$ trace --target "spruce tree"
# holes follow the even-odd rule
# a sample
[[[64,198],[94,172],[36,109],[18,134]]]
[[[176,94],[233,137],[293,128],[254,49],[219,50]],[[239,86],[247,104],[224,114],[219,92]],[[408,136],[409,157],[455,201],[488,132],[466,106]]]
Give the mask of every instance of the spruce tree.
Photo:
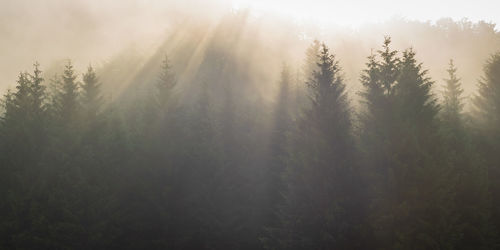
[[[310,92],[311,106],[306,112],[299,126],[294,142],[293,162],[288,171],[287,178],[288,188],[285,198],[285,202],[280,212],[281,224],[278,231],[277,244],[279,249],[361,249],[363,244],[361,225],[363,215],[359,213],[362,208],[358,202],[360,198],[359,185],[360,181],[354,159],[355,151],[351,132],[352,126],[350,110],[343,77],[338,62],[330,52],[327,46],[322,44],[318,60],[318,70],[314,72],[307,85]]]
[[[294,93],[294,113],[297,115],[301,114],[304,110],[310,107],[310,100],[308,97],[308,90],[307,85],[303,84],[311,79],[308,79],[314,75],[314,71],[318,71],[319,55],[321,47],[321,43],[317,40],[314,40],[309,46],[306,50],[305,55],[304,62],[299,69],[295,80]]]
[[[31,102],[29,92],[29,75],[23,71],[19,76],[17,81],[16,90],[8,93],[3,101],[5,110],[0,129],[0,148],[1,152],[0,161],[0,171],[2,175],[2,203],[0,206],[0,229],[3,235],[0,247],[9,248],[13,242],[13,237],[21,235],[32,225],[28,219],[25,227],[17,226],[17,222],[22,218],[17,213],[27,206],[26,200],[30,200],[27,190],[31,189],[33,180],[29,178],[30,171],[34,170],[33,166],[34,160],[32,156],[33,150],[33,142],[30,137],[31,131],[30,132],[31,124],[29,111],[31,107]]]
[[[378,50],[376,55],[372,53],[368,58],[368,62],[366,64],[366,68],[361,76],[361,81],[365,89],[360,95],[362,96],[363,109],[360,116],[362,124],[361,137],[364,145],[369,147],[368,155],[368,159],[380,156],[383,154],[384,147],[379,147],[378,143],[382,143],[386,140],[383,138],[391,136],[392,131],[394,102],[395,102],[393,95],[389,93],[395,92],[392,89],[396,83],[396,78],[399,71],[399,59],[396,50],[391,50],[389,45],[391,41],[389,37],[386,37],[383,46],[383,50]],[[376,162],[375,168],[383,167],[385,159],[380,157]],[[382,59],[378,60],[377,55]]]
[[[91,120],[95,119],[98,114],[101,110],[103,102],[102,97],[100,93],[100,88],[101,84],[99,82],[93,67],[89,65],[86,73],[82,75],[83,83],[81,87],[82,91],[81,101],[86,118]]]
[[[450,60],[449,66],[447,71],[449,76],[445,81],[443,95],[443,102],[441,112],[441,132],[445,148],[445,157],[452,167],[453,174],[457,177],[457,181],[455,189],[456,193],[454,201],[458,217],[457,229],[460,234],[460,237],[454,249],[489,249],[493,246],[494,230],[492,223],[490,223],[490,201],[486,168],[476,145],[463,117],[463,92],[460,79],[457,75],[457,69],[454,65],[453,60]]]
[[[442,149],[437,128],[437,119],[438,105],[430,91],[433,83],[427,75],[427,71],[422,69],[422,64],[416,61],[414,51],[410,49],[404,51],[401,58],[397,57],[397,52],[389,49],[390,39],[386,38],[382,50],[377,51],[381,61],[376,60],[375,56],[370,56],[362,80],[366,90],[362,93],[366,107],[363,115],[362,146],[365,156],[365,163],[371,175],[373,185],[371,217],[372,224],[377,241],[376,248],[386,249],[391,248],[411,249],[415,248],[453,248],[457,235],[455,228],[456,219],[452,204],[454,179],[450,174],[449,164],[442,160]]]
[[[47,122],[45,100],[45,87],[43,84],[44,80],[42,76],[42,72],[39,68],[40,64],[35,61],[33,73],[30,77],[31,86],[30,87],[30,94],[31,102],[30,115],[33,121],[31,129],[33,134],[33,139],[36,145],[36,150],[39,155],[45,145],[41,145],[46,142],[47,136]]]
[[[462,122],[462,117],[463,104],[462,99],[463,90],[461,87],[461,82],[456,73],[457,69],[454,64],[453,60],[450,60],[449,64],[449,68],[447,70],[449,78],[445,79],[446,84],[444,87],[443,95],[444,99],[442,107],[442,120],[449,125],[455,124],[459,126]]]
[[[38,120],[42,118],[45,107],[44,108],[45,96],[45,87],[43,84],[44,79],[43,78],[41,74],[43,72],[39,69],[40,65],[37,61],[33,66],[34,66],[34,70],[32,75],[30,75],[31,79],[30,96],[31,94],[32,102],[32,109],[33,114]]]
[[[26,72],[20,73],[17,83],[16,90],[14,95],[14,99],[13,99],[17,115],[19,115],[21,119],[27,120],[30,119],[29,114],[31,107],[32,102],[30,92],[30,87],[31,83],[29,78],[29,74]]]
[[[3,124],[4,134],[5,138],[3,140],[6,146],[7,146],[5,154],[9,156],[10,160],[15,161],[11,166],[15,166],[18,168],[22,168],[26,163],[30,161],[36,143],[33,139],[32,134],[34,131],[30,130],[36,125],[40,124],[33,124],[32,108],[33,110],[33,100],[31,96],[31,81],[28,73],[24,72],[20,73],[17,81],[16,90],[12,95],[8,95],[5,103],[6,111],[4,115]]]
[[[289,136],[293,129],[290,105],[291,101],[290,98],[291,76],[289,71],[289,67],[285,65],[282,70],[277,98],[277,102],[274,107],[270,136],[269,148],[267,152],[266,167],[263,172],[261,177],[262,181],[262,193],[259,195],[262,196],[263,217],[262,222],[264,229],[262,239],[264,246],[271,247],[272,243],[277,235],[278,231],[280,206],[284,203],[284,199],[283,195],[286,191],[286,185],[284,181],[284,176],[289,155]]]
[[[4,129],[5,142],[11,146],[13,151],[23,152],[23,156],[19,156],[25,161],[31,161],[36,163],[44,146],[45,138],[45,108],[43,104],[45,95],[42,76],[39,68],[39,64],[35,62],[33,75],[26,72],[20,73],[17,83],[15,92],[7,95],[5,100]]]
[[[157,104],[160,110],[164,109],[171,98],[173,89],[177,83],[177,79],[172,69],[171,63],[168,57],[169,56],[165,56],[162,62],[161,67],[161,71],[157,83],[157,94],[156,96]]]
[[[289,108],[290,102],[290,87],[292,79],[288,68],[285,64],[281,73],[281,77],[279,85],[279,93],[275,109],[273,113],[274,121],[270,137],[270,157],[268,169],[269,178],[268,191],[273,193],[268,193],[270,199],[269,209],[276,210],[276,204],[279,204],[282,199],[281,195],[285,191],[284,189],[282,177],[286,166],[286,159],[288,156],[288,137],[292,127],[292,119]],[[271,219],[270,224],[274,226],[276,222]]]
[[[309,46],[306,51],[305,54],[305,59],[303,67],[303,73],[304,77],[308,78],[312,76],[313,76],[314,71],[318,71],[318,55],[320,52],[321,47],[321,43],[317,40],[314,40]]]
[[[496,53],[490,57],[484,68],[484,75],[478,86],[478,93],[474,100],[473,100],[479,127],[483,132],[493,136],[492,141],[500,141],[496,140],[500,134],[500,126],[497,125],[500,124],[500,75],[499,71],[500,65],[500,53]]]
[[[500,200],[496,198],[500,195],[500,185],[498,181],[500,177],[500,127],[500,52],[497,52],[489,58],[484,67],[484,74],[478,85],[478,93],[473,100],[475,120],[476,122],[475,126],[480,135],[479,150],[484,161],[487,167],[488,179],[488,189],[490,190],[492,199],[492,222],[494,223],[497,233],[500,229]]]
[[[3,103],[5,111],[2,116],[1,129],[1,136],[0,145],[2,146],[3,164],[4,168],[9,168],[10,174],[17,173],[25,171],[34,160],[32,156],[36,143],[32,136],[34,126],[31,113],[32,107],[32,99],[30,93],[30,81],[29,74],[25,72],[21,72],[18,77],[17,83],[15,91],[6,93]]]
[[[61,120],[61,122],[66,124],[75,122],[77,115],[80,110],[79,103],[79,91],[77,79],[77,76],[74,71],[71,61],[68,62],[65,67],[62,77],[62,83],[59,95],[57,101],[58,111],[58,115]]]

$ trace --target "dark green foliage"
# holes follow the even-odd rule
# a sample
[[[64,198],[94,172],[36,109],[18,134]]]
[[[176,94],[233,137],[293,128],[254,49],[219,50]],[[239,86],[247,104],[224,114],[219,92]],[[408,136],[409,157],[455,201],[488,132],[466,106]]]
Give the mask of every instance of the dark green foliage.
[[[76,80],[77,76],[74,71],[73,66],[69,60],[65,67],[64,72],[62,76],[62,83],[59,90],[59,93],[57,93],[57,112],[59,117],[63,123],[70,123],[74,122],[79,111],[78,92],[78,83]]]
[[[287,179],[288,185],[286,192],[284,205],[278,210],[281,220],[281,224],[275,231],[275,249],[362,249],[364,244],[362,227],[363,219],[363,206],[359,203],[361,186],[355,157],[355,149],[351,131],[351,123],[350,110],[343,80],[338,63],[323,43],[318,58],[318,70],[314,72],[307,84],[310,92],[311,107],[307,109],[295,135],[291,161],[288,171]]]
[[[463,90],[461,87],[460,77],[459,79],[456,74],[457,70],[452,60],[450,60],[449,67],[447,70],[450,78],[446,79],[445,78],[446,84],[444,87],[443,96],[444,98],[442,108],[442,119],[446,126],[456,126],[457,129],[463,125],[462,116],[463,106]],[[458,132],[457,130],[453,132]]]
[[[498,248],[497,232],[500,224],[499,186],[500,98],[500,54],[493,55],[487,63],[475,102],[475,112],[470,120],[464,118],[461,83],[454,65],[450,61],[441,107],[432,93],[433,82],[411,48],[400,53],[391,49],[389,37],[385,39],[382,49],[371,55],[361,76],[363,105],[358,115],[351,107],[344,78],[338,62],[327,46],[316,41],[307,50],[303,70],[308,80],[303,86],[295,86],[298,79],[287,66],[283,67],[275,96],[263,94],[253,82],[267,79],[251,74],[253,65],[241,54],[241,47],[235,44],[242,32],[225,21],[215,31],[225,39],[207,39],[205,55],[196,64],[176,53],[174,64],[156,55],[140,69],[134,82],[143,82],[142,86],[130,86],[112,100],[105,99],[101,89],[110,88],[101,68],[96,72],[90,65],[83,75],[78,74],[69,61],[61,74],[45,82],[39,64],[35,63],[33,73],[20,72],[15,89],[8,91],[1,100],[0,131],[0,249],[494,249]],[[227,19],[232,22],[244,23],[245,14]],[[154,71],[154,85],[149,77]],[[174,69],[184,73],[177,76]]]
[[[289,137],[293,127],[293,122],[290,109],[291,99],[291,92],[290,88],[291,82],[291,77],[288,66],[285,65],[282,70],[279,85],[279,89],[276,106],[273,115],[273,120],[269,142],[269,149],[266,167],[263,172],[261,178],[263,181],[262,186],[261,201],[264,205],[263,218],[263,223],[265,230],[261,239],[266,247],[270,248],[280,240],[275,237],[280,237],[280,212],[281,206],[284,202],[284,194],[287,190],[284,176],[287,166],[289,155]]]
[[[477,143],[473,142],[473,136],[468,129],[463,114],[463,99],[462,95],[461,82],[457,75],[457,70],[451,59],[448,70],[449,78],[445,80],[445,84],[443,94],[444,99],[441,111],[441,132],[444,142],[447,161],[453,166],[453,172],[457,179],[455,188],[456,192],[454,203],[457,210],[458,222],[457,229],[460,233],[460,238],[455,248],[458,249],[488,249],[493,248],[495,231],[490,220],[490,198],[488,190],[488,176],[486,167],[477,150]]]
[[[268,200],[265,205],[272,212],[270,212],[267,224],[270,226],[276,226],[278,222],[276,216],[276,212],[278,209],[278,205],[283,202],[283,194],[286,190],[283,177],[286,168],[289,146],[288,138],[293,128],[293,122],[290,109],[291,77],[288,66],[284,66],[281,75],[279,86],[279,94],[278,94],[276,107],[273,113],[274,121],[270,137],[269,162],[268,168],[263,178],[267,178],[266,189],[266,196]]]
[[[32,111],[35,119],[39,121],[43,119],[44,112],[45,86],[42,84],[44,80],[41,75],[41,71],[39,68],[40,65],[37,61],[34,65],[34,70],[33,75],[30,75],[31,79],[30,93],[32,100]]]
[[[82,102],[83,109],[86,116],[86,120],[94,120],[102,108],[103,101],[102,97],[100,93],[100,84],[93,68],[90,64],[86,73],[81,77],[83,78],[81,104]]]
[[[310,46],[307,49],[305,53],[305,60],[303,68],[303,71],[304,77],[308,78],[312,76],[314,72],[318,70],[318,64],[319,60],[318,55],[320,52],[321,47],[321,43],[317,40],[314,40]]]
[[[479,148],[480,156],[484,161],[488,177],[489,189],[491,193],[492,201],[492,215],[491,219],[499,232],[500,228],[500,203],[497,198],[500,193],[500,186],[498,180],[500,176],[500,159],[499,155],[500,143],[500,53],[497,52],[489,58],[484,67],[484,75],[478,86],[478,94],[473,101],[475,109],[475,126],[478,130],[479,138]]]
[[[362,78],[366,90],[363,94],[367,106],[363,117],[362,143],[366,164],[370,169],[372,181],[373,198],[371,211],[372,223],[375,235],[378,240],[377,248],[384,249],[390,248],[411,249],[417,248],[434,249],[452,249],[458,236],[455,225],[456,220],[452,202],[454,195],[453,189],[455,179],[451,172],[449,164],[442,160],[443,152],[439,137],[437,118],[438,106],[430,91],[433,82],[427,77],[427,73],[415,59],[415,54],[412,49],[405,50],[401,58],[397,57],[397,52],[389,49],[390,39],[386,38],[383,50],[377,52],[382,60],[378,61],[373,54],[369,59],[368,67]]]
[[[478,96],[475,98],[474,103],[477,110],[478,122],[481,128],[492,135],[498,135],[500,116],[499,108],[500,106],[500,97],[499,99],[500,91],[500,74],[499,70],[500,66],[500,53],[496,53],[490,58],[484,68],[484,75],[478,86],[479,87]],[[499,138],[491,138],[495,140]]]

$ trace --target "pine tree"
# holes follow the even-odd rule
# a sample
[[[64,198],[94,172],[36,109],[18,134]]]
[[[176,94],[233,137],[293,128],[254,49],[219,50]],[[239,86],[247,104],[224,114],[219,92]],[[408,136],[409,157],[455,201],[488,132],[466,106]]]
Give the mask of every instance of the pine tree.
[[[292,128],[292,119],[289,108],[290,100],[290,87],[292,79],[288,68],[285,64],[281,73],[281,79],[279,84],[279,88],[278,102],[274,111],[273,118],[274,116],[274,124],[270,140],[271,140],[270,153],[272,158],[269,172],[271,180],[270,184],[275,186],[269,189],[270,192],[276,192],[272,199],[277,203],[281,199],[279,196],[284,191],[281,178],[286,165],[285,160],[287,156],[288,138],[288,133],[290,133]],[[275,207],[272,204],[271,207]]]
[[[194,106],[183,111],[189,114],[182,116],[181,121],[176,121],[178,132],[170,137],[173,142],[171,147],[173,155],[178,162],[185,162],[185,166],[177,167],[173,164],[172,186],[171,199],[176,200],[175,204],[167,204],[173,215],[170,222],[174,227],[169,233],[169,239],[178,245],[187,248],[203,249],[215,245],[214,238],[220,231],[220,225],[214,222],[220,209],[216,201],[219,191],[218,186],[225,180],[221,179],[219,146],[214,137],[214,131],[212,117],[212,101],[210,97],[211,90],[209,82],[200,79],[200,83]],[[180,151],[190,152],[190,156],[186,158]],[[184,238],[178,236],[184,234]]]
[[[36,148],[34,149],[39,156],[42,150],[42,148],[47,145],[43,145],[47,138],[47,122],[45,100],[45,87],[43,84],[44,80],[42,76],[42,72],[39,68],[40,64],[36,61],[34,65],[34,70],[32,75],[30,75],[30,79],[31,85],[29,89],[30,93],[31,102],[30,115],[32,120],[31,129],[34,142]]]
[[[16,91],[7,93],[3,102],[5,109],[0,129],[0,148],[1,152],[0,161],[0,170],[2,177],[2,203],[0,206],[0,229],[3,235],[2,240],[1,247],[7,247],[12,246],[13,237],[17,236],[25,230],[27,226],[21,227],[15,224],[21,219],[18,215],[19,211],[26,207],[26,200],[30,199],[26,192],[33,187],[33,180],[29,177],[30,171],[34,169],[35,160],[32,156],[33,150],[33,143],[30,130],[31,126],[29,111],[31,107],[31,102],[29,92],[29,78],[27,73],[21,72],[17,80]]]
[[[362,125],[361,138],[364,144],[369,146],[372,150],[379,150],[379,152],[372,151],[373,155],[368,156],[371,158],[383,155],[382,151],[385,147],[378,147],[377,144],[383,142],[385,137],[390,137],[392,132],[394,101],[393,92],[393,88],[396,83],[397,77],[399,70],[399,59],[396,50],[391,50],[389,45],[391,41],[389,37],[386,37],[383,45],[383,50],[378,50],[376,55],[372,53],[368,58],[367,67],[363,72],[361,77],[361,81],[366,91],[361,92],[363,107],[364,111],[360,114]],[[383,167],[385,159],[381,158],[376,160],[381,165],[374,168]],[[377,60],[377,53],[381,60]]]
[[[433,83],[427,75],[427,70],[422,70],[422,64],[417,62],[415,58],[415,52],[411,49],[407,49],[403,54],[400,65],[400,71],[397,80],[397,84],[394,89],[397,96],[396,108],[400,110],[398,119],[416,124],[419,128],[426,129],[434,129],[436,125],[435,121],[439,108],[437,104],[437,100],[432,96],[431,89]]]
[[[9,135],[9,120],[14,108],[13,103],[13,93],[9,89],[4,96],[0,101],[0,106],[2,107],[2,111],[0,117],[0,151],[5,153],[0,154],[0,175],[2,179],[3,186],[2,191],[6,191],[9,185],[4,185],[9,182],[8,174],[10,174],[10,170],[8,169],[10,166],[9,160],[9,156],[4,152],[8,152],[9,144],[7,139]]]
[[[390,39],[386,38],[383,49],[378,51],[381,61],[377,61],[374,55],[370,56],[362,78],[366,91],[362,93],[366,107],[363,117],[362,145],[365,156],[365,162],[372,177],[372,213],[371,218],[377,243],[376,248],[386,249],[391,248],[411,249],[416,248],[453,248],[457,234],[454,230],[456,221],[452,200],[453,196],[452,188],[454,184],[448,164],[441,159],[442,153],[437,127],[437,118],[438,106],[430,91],[433,83],[427,76],[427,71],[422,69],[422,64],[416,61],[414,51],[410,49],[404,51],[401,58],[397,57],[397,52],[389,50]]]
[[[89,65],[86,73],[82,75],[83,81],[82,88],[81,86],[82,92],[81,102],[86,115],[86,119],[94,120],[98,114],[101,110],[103,102],[100,92],[100,88],[101,84],[99,82],[93,67]]]
[[[67,61],[69,62],[66,64],[64,72],[62,76],[62,83],[59,95],[57,99],[58,103],[57,105],[58,109],[58,115],[61,120],[61,122],[66,124],[75,122],[75,120],[80,109],[78,100],[79,96],[78,82],[76,81],[77,77],[74,71],[71,61]]]
[[[378,50],[370,55],[366,64],[366,68],[361,76],[361,81],[365,90],[360,93],[363,106],[360,115],[360,147],[362,159],[363,171],[365,176],[368,180],[369,186],[368,202],[370,205],[370,214],[369,218],[374,239],[370,242],[371,248],[381,248],[385,243],[385,247],[392,248],[388,243],[384,242],[387,235],[385,230],[394,230],[394,228],[386,229],[377,226],[383,214],[388,212],[382,207],[376,207],[380,204],[384,204],[385,195],[390,191],[388,186],[378,185],[380,183],[384,183],[384,179],[389,173],[389,168],[392,163],[392,150],[391,141],[399,139],[393,134],[395,125],[394,117],[395,109],[395,96],[388,94],[394,92],[391,88],[396,84],[396,76],[399,71],[399,58],[396,56],[398,52],[390,49],[390,38],[386,37],[383,44],[383,50]]]
[[[479,148],[479,152],[481,152],[481,157],[484,161],[487,167],[488,179],[488,189],[490,190],[492,199],[492,221],[496,228],[496,232],[500,231],[500,202],[497,198],[500,194],[500,184],[497,182],[500,177],[500,159],[499,155],[500,143],[500,53],[496,53],[491,56],[484,67],[484,75],[478,86],[478,93],[473,100],[475,110],[474,114],[476,119],[475,125],[479,132],[480,137]],[[498,244],[498,240],[495,242]]]
[[[3,233],[7,237],[5,242],[6,246],[11,246],[16,242],[26,242],[25,247],[29,245],[35,235],[33,231],[36,223],[34,218],[39,218],[41,209],[32,209],[39,207],[42,203],[36,199],[40,193],[42,182],[39,176],[44,176],[42,160],[46,146],[46,131],[44,99],[44,88],[39,64],[35,62],[33,75],[23,72],[19,76],[15,92],[6,96],[4,117],[1,127],[0,149],[5,157],[0,157],[0,165],[6,166],[1,171],[5,181],[5,202],[10,206],[1,208],[3,216],[0,220],[4,222],[0,227]],[[19,220],[24,220],[23,224],[16,224]],[[38,226],[46,223],[38,221]]]
[[[360,181],[354,158],[355,151],[351,131],[351,123],[350,111],[344,82],[338,62],[330,52],[327,46],[323,44],[319,56],[318,71],[315,71],[307,85],[310,91],[311,107],[306,112],[296,134],[292,163],[287,177],[288,189],[283,207],[280,212],[281,224],[278,233],[278,248],[287,249],[351,249],[362,248],[362,231],[360,227],[363,215],[359,213],[362,208],[358,202],[360,198],[359,185]]]
[[[16,90],[12,95],[8,95],[5,102],[6,110],[4,117],[4,122],[5,136],[9,137],[13,140],[23,142],[24,146],[15,150],[24,151],[25,155],[23,157],[25,160],[30,159],[34,161],[38,158],[42,149],[45,136],[45,108],[43,104],[45,96],[45,89],[43,85],[43,79],[39,68],[39,64],[35,62],[33,75],[26,72],[20,73],[16,86]],[[11,141],[12,146],[18,143]]]
[[[44,177],[51,181],[40,190],[41,194],[49,198],[39,205],[45,207],[55,207],[54,212],[61,215],[48,222],[47,231],[51,236],[47,238],[49,247],[52,242],[56,242],[68,248],[74,248],[76,238],[88,238],[90,232],[83,229],[90,218],[83,215],[89,212],[89,208],[92,204],[86,197],[91,197],[90,186],[86,181],[90,174],[90,168],[85,166],[91,162],[88,158],[87,149],[83,148],[81,143],[83,125],[80,119],[81,106],[79,100],[78,80],[72,64],[69,60],[64,69],[63,75],[57,79],[52,99],[56,103],[50,103],[51,113],[48,132],[50,136],[48,147],[44,156]],[[46,216],[45,211],[41,209],[40,216]],[[94,183],[96,189],[100,188]],[[36,236],[37,232],[32,234]]]
[[[390,96],[394,94],[394,88],[396,84],[396,81],[399,75],[398,66],[400,59],[396,56],[398,51],[390,49],[391,37],[386,37],[383,45],[383,49],[377,51],[382,59],[382,63],[380,65],[380,73],[383,77],[379,79],[383,82],[381,82],[382,88],[386,96]]]
[[[477,118],[479,127],[486,133],[493,136],[492,141],[500,141],[496,139],[500,136],[500,126],[497,125],[500,124],[500,82],[500,74],[498,69],[500,68],[500,53],[498,53],[491,56],[491,57],[487,62],[484,68],[484,75],[478,86],[478,94],[473,101],[476,109],[476,118]]]
[[[13,99],[17,114],[22,117],[21,119],[29,120],[29,114],[31,107],[31,102],[32,104],[30,93],[30,87],[31,83],[29,78],[29,74],[26,72],[20,73],[17,83],[16,90],[14,95],[14,99]]]
[[[141,102],[136,105],[140,107],[139,121],[137,129],[141,138],[137,138],[146,151],[156,151],[161,150],[162,146],[160,146],[168,136],[169,131],[165,128],[174,120],[175,112],[177,106],[173,99],[173,90],[177,83],[177,79],[175,73],[172,68],[170,61],[166,55],[160,66],[160,70],[153,88],[148,99],[138,101]],[[157,155],[162,154],[161,152],[156,152]]]
[[[286,186],[284,182],[284,176],[287,164],[287,160],[289,156],[289,137],[293,127],[290,106],[291,101],[290,98],[291,77],[288,66],[285,65],[282,70],[277,99],[273,113],[273,123],[271,126],[270,139],[266,167],[263,172],[261,179],[263,180],[262,187],[262,196],[263,218],[264,233],[262,240],[265,246],[271,246],[277,235],[277,229],[279,225],[279,219],[278,215],[280,211],[280,207],[284,201],[283,195],[286,190]]]
[[[6,93],[3,97],[0,102],[0,105],[2,109],[0,115],[1,113],[0,120],[0,124],[3,129],[3,127],[4,125],[8,115],[9,114],[12,112],[13,106],[13,94],[11,90],[9,88]]]
[[[29,76],[31,77],[31,82],[30,93],[32,100],[32,111],[34,116],[40,121],[40,120],[44,114],[45,89],[45,87],[43,84],[44,79],[43,79],[41,75],[42,71],[39,69],[40,65],[38,62],[35,62],[34,67],[33,75]]]
[[[160,110],[164,109],[169,101],[171,101],[172,92],[177,83],[177,79],[172,69],[168,56],[165,56],[161,66],[161,71],[158,79],[157,86],[157,94],[156,98],[157,100],[157,104]]]
[[[318,55],[320,52],[321,47],[321,43],[317,40],[314,40],[307,49],[305,55],[305,61],[303,67],[303,76],[307,78],[313,76],[314,72],[318,70]]]
[[[34,131],[29,130],[40,124],[33,124],[33,118],[32,113],[33,105],[33,100],[30,93],[31,91],[31,82],[28,73],[23,72],[19,74],[16,87],[16,91],[6,97],[5,105],[6,109],[3,120],[3,124],[4,136],[3,140],[6,146],[7,146],[5,154],[10,156],[9,159],[18,162],[11,164],[11,166],[22,167],[27,161],[31,160],[31,155],[36,143],[33,139],[32,134]],[[10,151],[13,155],[8,154]]]
[[[472,139],[472,136],[467,129],[463,116],[463,102],[461,82],[457,75],[457,69],[451,59],[448,70],[449,78],[445,80],[443,104],[441,111],[441,133],[444,140],[445,150],[445,157],[452,167],[453,174],[457,177],[456,189],[456,195],[454,201],[458,216],[457,230],[461,233],[455,249],[488,249],[492,248],[494,232],[490,219],[490,200],[487,183],[488,183],[486,169],[476,146]]]
[[[14,159],[10,153],[15,152],[11,143],[12,138],[13,134],[13,128],[15,128],[14,116],[15,112],[14,97],[14,93],[9,89],[0,103],[2,107],[3,111],[0,117],[0,148],[1,152],[3,152],[0,156],[0,169],[3,182],[1,183],[7,183],[13,180],[9,180],[11,172],[15,167],[12,162]],[[1,190],[7,191],[8,184],[7,187]]]
[[[463,107],[462,98],[463,90],[461,87],[460,77],[459,79],[456,74],[457,70],[452,59],[449,63],[449,67],[447,70],[449,77],[448,79],[445,79],[446,83],[443,94],[444,100],[442,107],[443,121],[450,125],[455,124],[459,126],[462,123],[461,118]]]
[[[308,90],[307,86],[302,83],[309,81],[310,77],[314,76],[314,72],[319,70],[318,66],[319,60],[318,56],[321,48],[321,44],[318,40],[314,40],[306,50],[305,55],[304,63],[299,68],[296,79],[294,89],[295,96],[294,97],[294,106],[296,115],[300,114],[306,109],[310,108],[310,100],[308,97]]]

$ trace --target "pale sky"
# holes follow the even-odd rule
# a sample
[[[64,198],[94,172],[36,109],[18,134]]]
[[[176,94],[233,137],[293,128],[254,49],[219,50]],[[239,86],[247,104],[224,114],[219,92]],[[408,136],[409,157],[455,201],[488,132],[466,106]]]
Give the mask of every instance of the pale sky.
[[[375,1],[359,0],[328,1],[326,0],[234,0],[233,3],[237,8],[248,7],[258,10],[271,11],[299,18],[313,19],[326,24],[332,23],[351,26],[352,25],[356,26],[366,22],[377,22],[384,21],[393,17],[403,17],[411,20],[430,21],[434,21],[443,17],[450,17],[456,20],[467,18],[472,21],[476,21],[483,20],[489,22],[500,23],[500,16],[498,12],[500,8],[500,0],[477,0],[473,1],[447,0],[416,0],[412,1],[400,0],[379,0]]]
[[[424,21],[435,21],[444,17],[450,17],[457,21],[465,17],[474,22],[481,20],[489,22],[500,23],[500,0],[455,1],[451,0],[379,0],[375,1],[357,0],[218,0],[39,0],[0,0],[0,95],[6,87],[13,87],[19,71],[31,69],[33,61],[38,61],[47,68],[52,62],[66,58],[71,58],[81,68],[90,63],[98,63],[109,58],[131,44],[140,44],[144,46],[153,46],[155,41],[161,42],[169,25],[181,25],[192,17],[210,19],[216,19],[235,9],[251,8],[254,15],[261,13],[281,15],[296,20],[316,21],[325,27],[332,24],[353,27],[367,23],[382,22],[396,17]],[[183,17],[172,23],[173,17]]]

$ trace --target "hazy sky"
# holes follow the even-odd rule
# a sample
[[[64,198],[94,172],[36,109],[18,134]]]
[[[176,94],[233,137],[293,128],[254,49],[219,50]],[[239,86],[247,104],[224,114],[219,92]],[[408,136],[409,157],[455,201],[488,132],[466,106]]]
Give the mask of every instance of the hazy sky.
[[[458,19],[467,18],[473,21],[477,21],[482,20],[496,23],[500,23],[500,15],[497,13],[500,6],[500,0],[482,0],[468,1],[446,0],[413,0],[409,1],[405,0],[379,0],[375,1],[367,0],[345,0],[341,1],[335,0],[268,0],[234,0],[233,3],[237,6],[250,6],[259,10],[269,10],[300,18],[314,19],[321,22],[355,26],[367,22],[375,22],[384,21],[395,16],[424,21],[434,21],[443,17],[450,17],[454,19]]]
[[[365,1],[359,0],[328,1],[322,0],[140,0],[0,0],[0,92],[9,86],[13,86],[19,71],[31,69],[32,62],[39,60],[45,70],[54,62],[66,58],[71,58],[79,69],[90,63],[98,63],[106,60],[126,47],[138,44],[142,47],[154,46],[163,39],[169,27],[182,24],[187,21],[193,21],[194,16],[198,22],[203,22],[203,18],[215,20],[234,9],[250,7],[255,15],[262,13],[275,13],[297,20],[318,21],[326,27],[330,24],[337,24],[355,27],[367,22],[377,22],[399,17],[424,21],[433,21],[443,17],[450,17],[456,20],[467,18],[473,21],[483,20],[500,23],[500,16],[497,12],[500,8],[500,1],[485,0],[467,1],[439,0],[414,0],[410,1],[394,0]]]

